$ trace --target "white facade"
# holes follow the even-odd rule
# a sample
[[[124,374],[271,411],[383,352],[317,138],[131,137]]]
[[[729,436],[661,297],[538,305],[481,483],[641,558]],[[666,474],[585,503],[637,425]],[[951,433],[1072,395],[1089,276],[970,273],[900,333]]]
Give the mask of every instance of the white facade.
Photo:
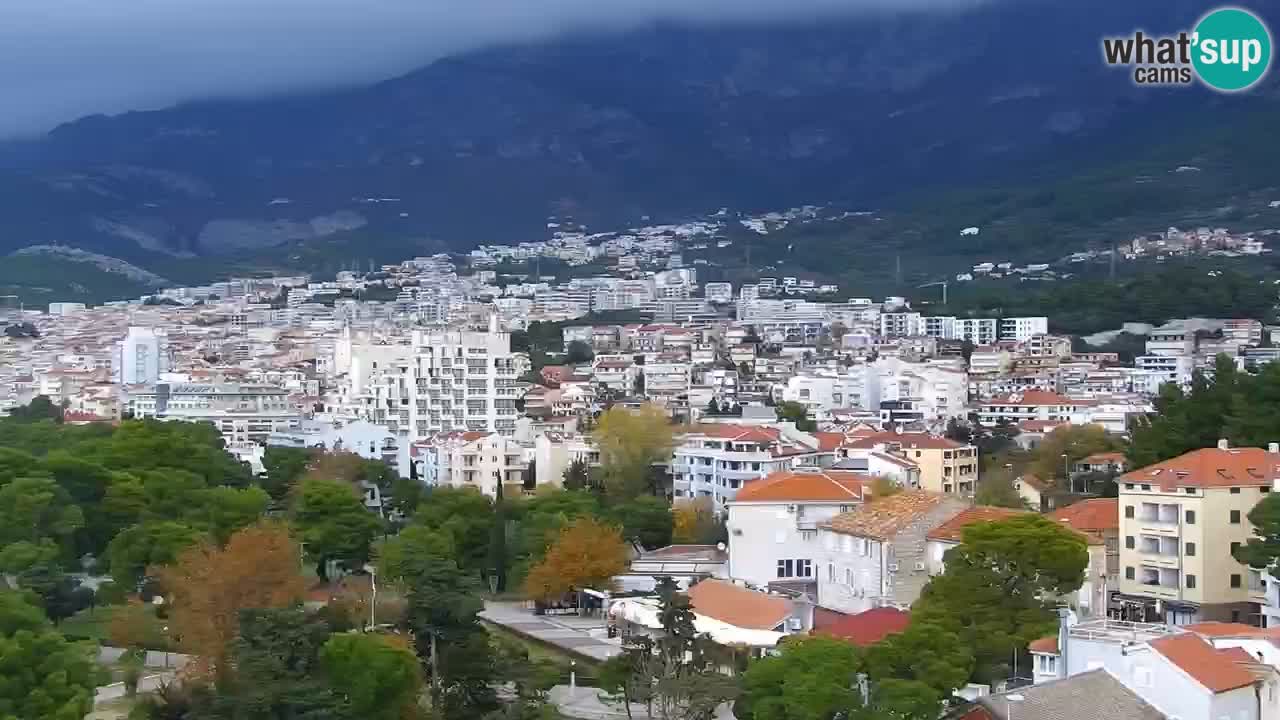
[[[162,383],[150,387],[128,390],[125,407],[134,417],[195,422],[209,422],[217,426],[229,446],[244,444],[266,444],[271,434],[298,427],[302,415],[288,401],[288,393],[283,389],[261,385]]]
[[[144,327],[130,327],[125,337],[118,346],[117,355],[118,381],[124,385],[134,385],[151,384],[158,381],[161,374],[168,371],[168,362],[164,354],[164,345],[162,336],[153,329]]]
[[[729,573],[731,578],[760,586],[782,580],[816,580],[816,568],[823,555],[817,528],[819,524],[861,503],[862,499],[851,493],[842,501],[781,500],[777,501],[736,501],[728,503],[729,559]]]
[[[749,481],[764,477],[774,472],[806,466],[816,467],[830,460],[832,456],[818,452],[816,440],[806,435],[788,436],[782,428],[728,424],[702,426],[685,435],[675,449],[671,467],[674,497],[679,498],[710,498],[717,510],[734,498],[740,488]]]
[[[967,340],[978,346],[993,344],[998,338],[998,321],[993,318],[962,318],[956,320],[956,339]]]
[[[1012,317],[1000,319],[1000,340],[1024,342],[1036,335],[1042,335],[1048,333],[1048,322],[1047,317]]]
[[[427,442],[415,444],[415,461],[420,463],[419,478],[430,486],[445,486],[457,488],[473,488],[490,497],[496,497],[498,482],[504,485],[504,494],[510,496],[511,492],[523,487],[528,466],[525,449],[512,439],[496,433],[472,432],[443,433]]]

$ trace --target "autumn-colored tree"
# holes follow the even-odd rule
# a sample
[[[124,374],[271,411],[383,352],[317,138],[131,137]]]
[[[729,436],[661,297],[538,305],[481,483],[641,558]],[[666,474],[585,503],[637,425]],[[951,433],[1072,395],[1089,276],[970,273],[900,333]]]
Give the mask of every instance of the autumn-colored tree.
[[[163,639],[158,630],[154,608],[140,600],[132,600],[126,605],[114,608],[108,627],[108,637],[112,645],[128,649],[158,648]]]
[[[559,598],[571,590],[589,588],[606,588],[614,576],[624,571],[628,565],[627,547],[617,527],[605,524],[591,517],[581,517],[563,529],[540,562],[530,569],[525,581],[525,592],[532,598],[547,600]]]
[[[601,416],[593,434],[600,456],[606,487],[610,494],[626,500],[648,492],[653,465],[670,461],[675,442],[673,429],[663,409],[647,404],[635,410],[616,405]]]
[[[182,552],[175,564],[155,571],[172,602],[171,623],[180,645],[217,671],[224,671],[231,644],[238,632],[240,611],[247,609],[283,608],[296,603],[302,596],[303,584],[299,569],[298,548],[286,525],[277,521],[264,520],[235,532],[223,548],[211,542],[202,542]]]
[[[710,498],[678,500],[673,507],[673,525],[672,542],[678,544],[709,544],[719,531],[719,523],[715,515]]]

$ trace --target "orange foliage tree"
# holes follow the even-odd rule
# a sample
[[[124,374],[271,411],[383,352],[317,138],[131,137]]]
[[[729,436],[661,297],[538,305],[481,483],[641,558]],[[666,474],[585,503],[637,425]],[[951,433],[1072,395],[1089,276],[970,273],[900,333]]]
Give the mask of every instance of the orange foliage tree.
[[[628,568],[628,550],[617,527],[603,523],[591,517],[580,517],[571,524],[563,528],[547,551],[542,561],[530,569],[525,582],[525,590],[528,597],[544,600],[558,599],[571,590],[590,588],[605,588],[614,576]]]
[[[286,524],[276,521],[264,520],[235,532],[223,548],[204,541],[182,552],[174,564],[154,570],[172,603],[170,617],[173,633],[181,647],[214,669],[225,670],[230,646],[237,635],[240,611],[244,610],[288,607],[302,600],[303,589],[298,548]]]
[[[703,497],[695,499],[678,499],[673,508],[673,523],[672,542],[679,544],[707,544],[716,533],[718,523],[710,498]]]

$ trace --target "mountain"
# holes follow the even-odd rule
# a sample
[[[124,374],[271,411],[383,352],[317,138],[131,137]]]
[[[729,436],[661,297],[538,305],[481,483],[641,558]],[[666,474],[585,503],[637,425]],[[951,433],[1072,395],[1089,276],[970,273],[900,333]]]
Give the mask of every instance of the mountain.
[[[1028,178],[1062,177],[1139,153],[1167,138],[1272,108],[1277,73],[1262,90],[1231,97],[1194,89],[1155,89],[1133,86],[1124,71],[1103,66],[1099,39],[1143,28],[1153,33],[1187,28],[1203,10],[1202,3],[1179,0],[1154,5],[1093,1],[1010,0],[959,11],[864,16],[839,22],[723,26],[657,25],[624,33],[568,37],[537,44],[487,49],[439,61],[412,73],[371,86],[302,96],[194,103],[159,111],[90,117],[62,126],[37,142],[0,146],[0,254],[31,245],[72,244],[181,280],[248,263],[286,263],[333,242],[339,257],[388,257],[494,240],[539,239],[549,216],[571,216],[596,228],[703,214],[721,207],[755,211],[811,202],[860,207],[895,203],[899,198]]]

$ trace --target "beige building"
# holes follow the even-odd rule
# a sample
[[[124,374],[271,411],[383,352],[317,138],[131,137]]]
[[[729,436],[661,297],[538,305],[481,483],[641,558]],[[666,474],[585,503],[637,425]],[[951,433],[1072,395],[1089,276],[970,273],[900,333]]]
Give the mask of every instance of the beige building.
[[[1176,625],[1215,620],[1258,624],[1260,603],[1266,599],[1262,575],[1233,559],[1232,548],[1247,541],[1255,532],[1246,515],[1271,490],[1280,456],[1280,449],[1230,448],[1222,440],[1218,447],[1197,450],[1163,462],[1126,473],[1119,478],[1120,594],[1112,599],[1126,619],[1163,621]]]
[[[978,473],[978,451],[976,447],[926,433],[881,432],[848,438],[837,450],[837,459],[859,456],[859,451],[870,450],[896,456],[915,464],[919,469],[920,489],[931,492],[958,495],[970,495],[974,494]]]
[[[419,464],[419,476],[427,484],[433,486],[472,487],[491,497],[496,496],[498,479],[503,482],[505,497],[511,497],[519,494],[534,481],[526,478],[527,463],[525,448],[514,440],[498,433],[453,431],[439,434],[428,440],[413,444],[411,451],[413,461]]]

